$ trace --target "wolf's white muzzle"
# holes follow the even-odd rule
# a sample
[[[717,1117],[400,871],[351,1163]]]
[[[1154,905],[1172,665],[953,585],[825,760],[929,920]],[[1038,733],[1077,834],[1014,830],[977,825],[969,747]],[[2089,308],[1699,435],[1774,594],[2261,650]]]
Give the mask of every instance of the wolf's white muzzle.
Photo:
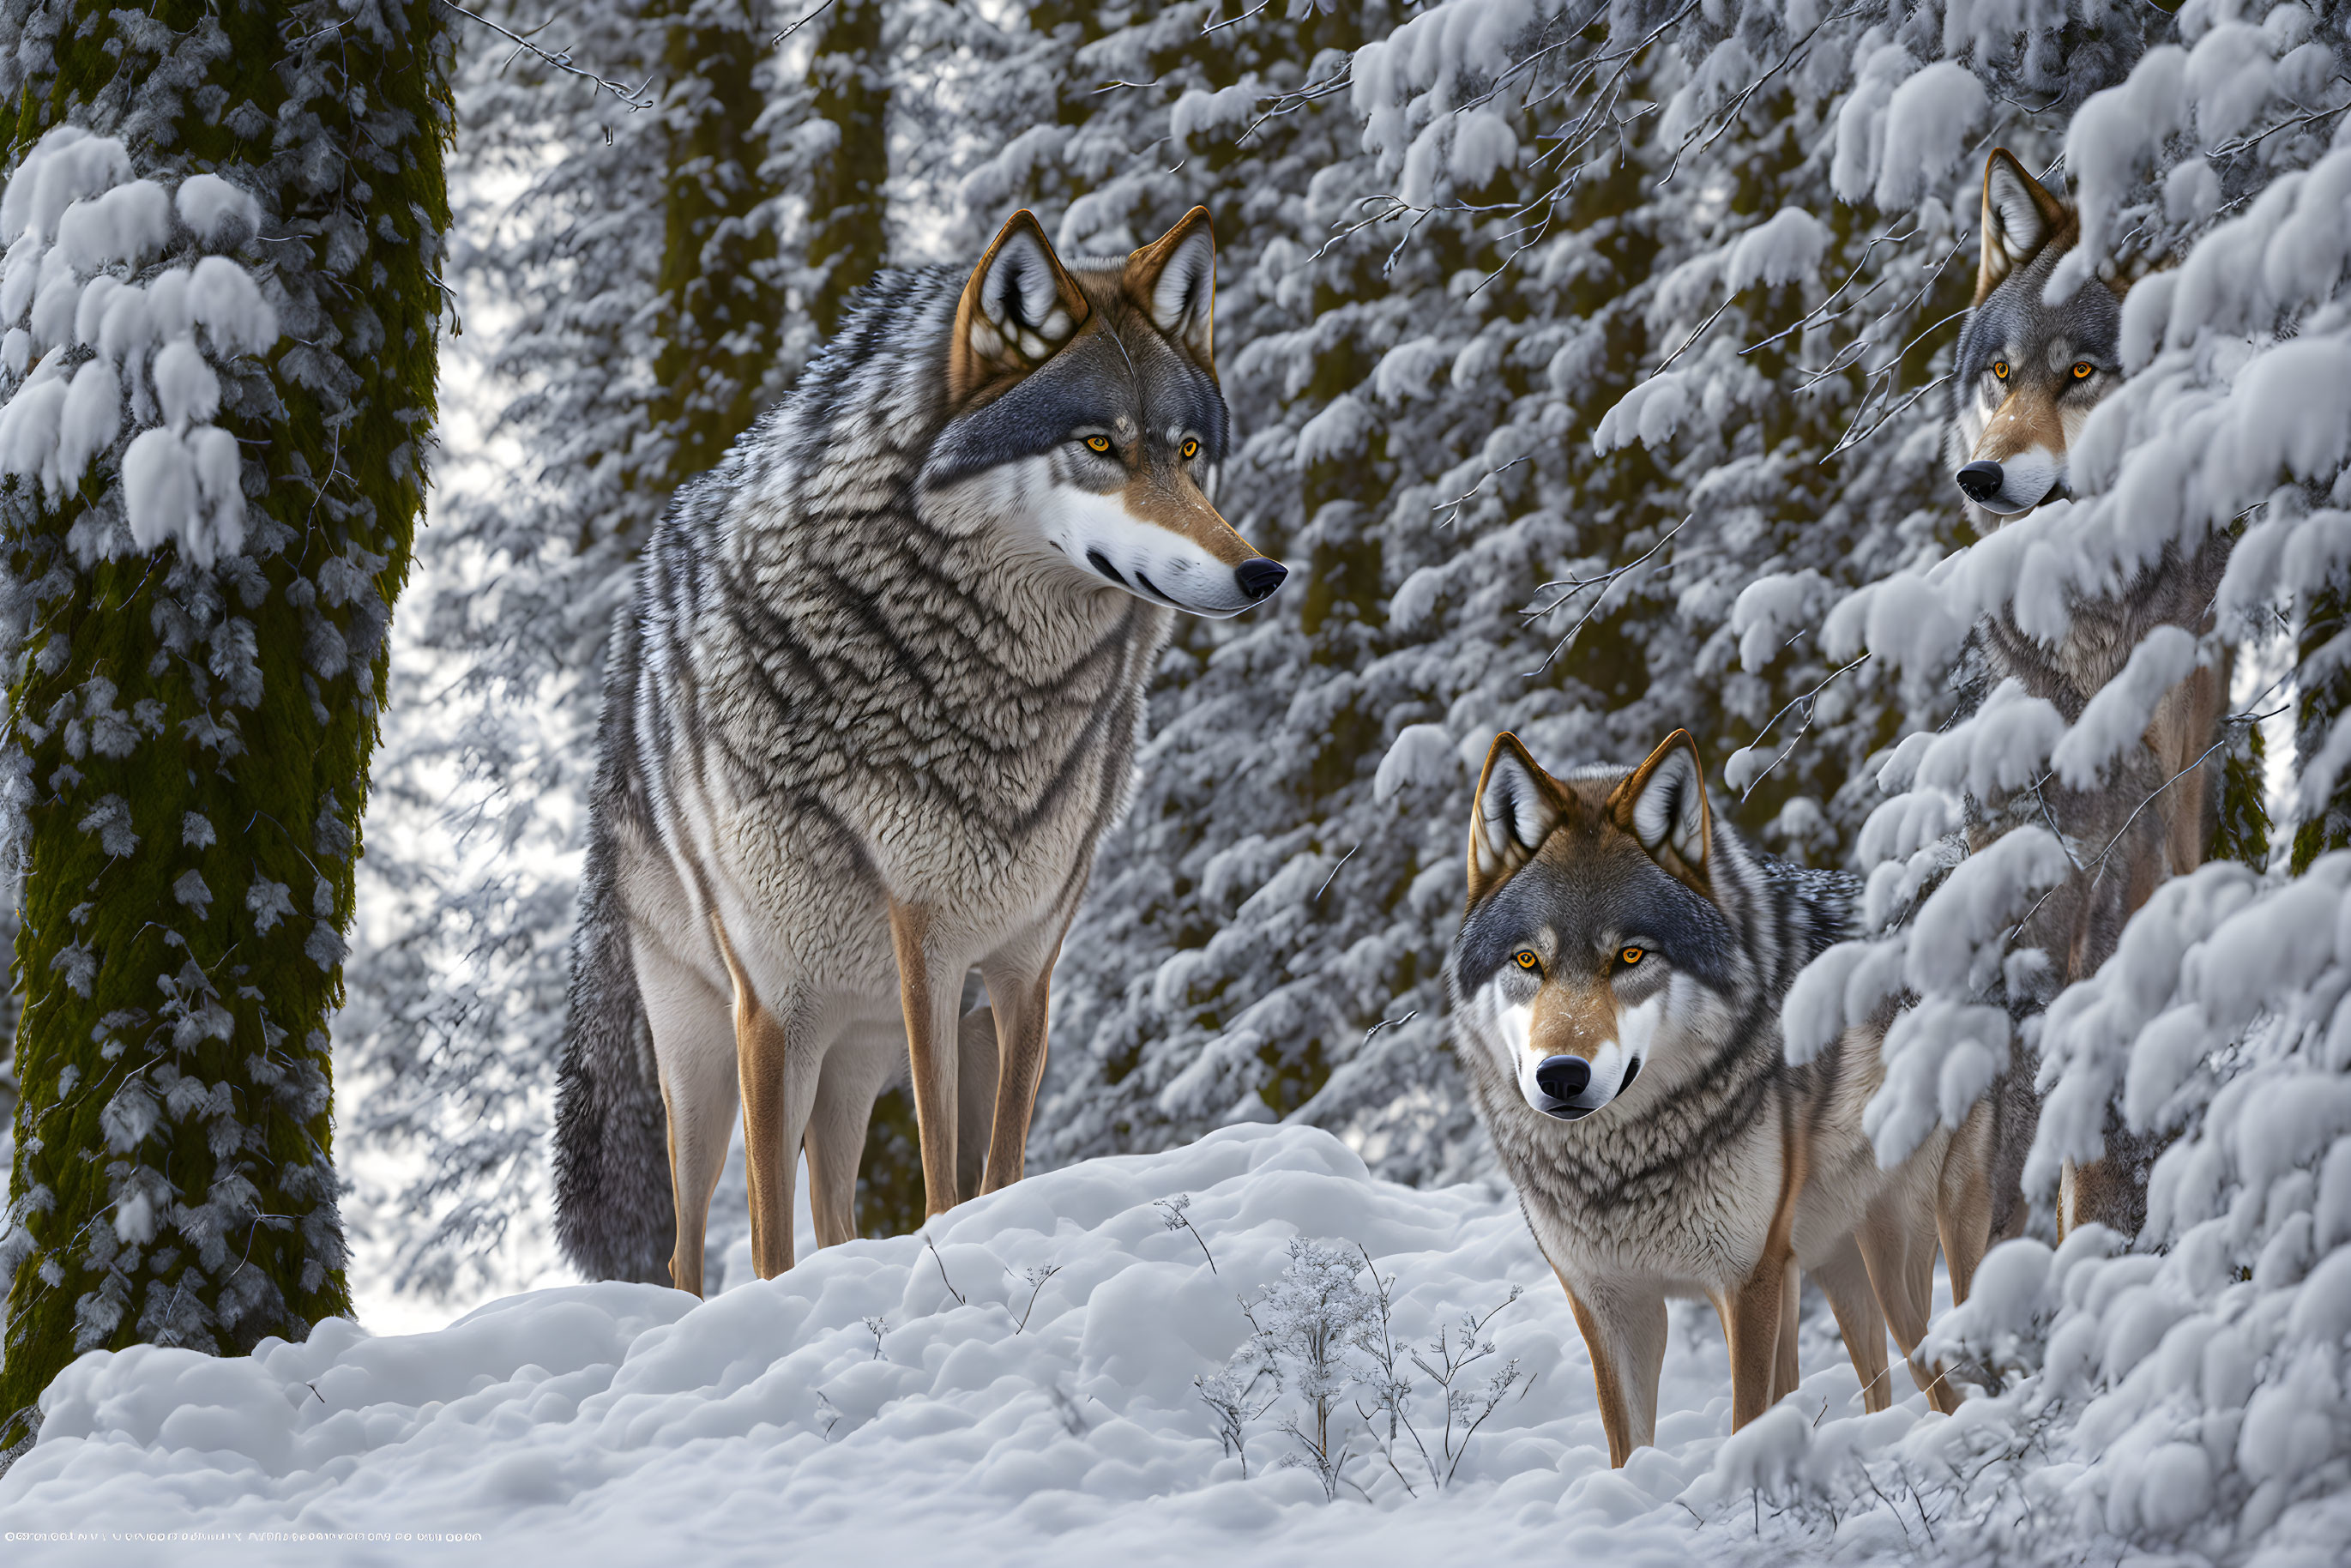
[[[1496,1021],[1511,1054],[1518,1088],[1531,1108],[1562,1122],[1578,1120],[1607,1106],[1632,1086],[1648,1057],[1664,1009],[1663,997],[1654,997],[1642,1004],[1618,1012],[1616,1039],[1605,1042],[1589,1059],[1563,1053],[1540,1054],[1530,1039],[1531,1009],[1524,1005],[1497,1008]]]
[[[1184,534],[1132,515],[1116,496],[1057,488],[1039,521],[1045,539],[1081,570],[1141,598],[1207,618],[1228,618],[1266,600],[1287,576],[1286,569],[1264,557],[1253,557],[1235,568],[1225,564]]]

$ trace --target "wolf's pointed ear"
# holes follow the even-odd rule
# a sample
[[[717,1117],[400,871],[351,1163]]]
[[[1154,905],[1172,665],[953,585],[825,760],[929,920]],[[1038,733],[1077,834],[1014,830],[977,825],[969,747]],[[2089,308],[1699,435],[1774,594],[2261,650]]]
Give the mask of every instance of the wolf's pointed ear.
[[[1128,294],[1145,308],[1157,327],[1186,344],[1204,365],[1212,365],[1212,321],[1215,265],[1214,244],[1207,209],[1196,205],[1159,240],[1130,256],[1122,281]]]
[[[992,375],[1029,370],[1050,357],[1086,320],[1092,308],[1053,250],[1035,215],[1024,209],[1008,220],[977,266],[959,300],[949,353],[948,378],[950,403],[959,405]]]
[[[1704,892],[1708,884],[1711,827],[1699,755],[1694,739],[1686,729],[1677,729],[1609,797],[1605,806],[1618,825],[1631,833],[1663,867]]]
[[[1991,152],[1985,168],[1980,267],[1975,302],[1979,306],[2014,267],[2031,259],[2069,219],[2065,206],[2028,172],[2013,155],[2002,147]]]
[[[1468,900],[1474,905],[1529,860],[1569,809],[1569,798],[1533,759],[1515,736],[1506,732],[1496,737],[1481,774],[1475,802],[1468,848]]]

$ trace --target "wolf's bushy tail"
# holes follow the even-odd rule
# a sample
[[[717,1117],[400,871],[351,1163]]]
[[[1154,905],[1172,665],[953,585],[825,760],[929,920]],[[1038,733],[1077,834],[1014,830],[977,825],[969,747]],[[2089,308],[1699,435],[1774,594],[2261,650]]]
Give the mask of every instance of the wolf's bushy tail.
[[[624,917],[615,888],[611,823],[601,809],[591,822],[572,958],[565,1040],[559,1069],[554,1161],[557,1239],[572,1263],[590,1277],[668,1283],[674,1228],[664,1108]]]

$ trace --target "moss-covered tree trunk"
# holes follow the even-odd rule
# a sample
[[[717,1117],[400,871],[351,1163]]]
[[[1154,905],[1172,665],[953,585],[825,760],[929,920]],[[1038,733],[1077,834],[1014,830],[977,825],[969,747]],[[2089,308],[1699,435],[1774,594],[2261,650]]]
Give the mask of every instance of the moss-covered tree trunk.
[[[838,139],[815,168],[812,187],[807,193],[810,232],[807,247],[807,264],[819,279],[806,305],[820,334],[829,336],[836,329],[846,298],[884,264],[887,250],[886,185],[890,172],[886,135],[891,85],[880,0],[839,0],[807,75],[816,114],[833,127]]]
[[[766,97],[769,27],[753,7],[734,0],[661,0],[649,15],[664,26],[663,64],[669,82],[663,107],[668,139],[653,416],[669,441],[669,463],[654,477],[665,492],[713,465],[759,412],[762,385],[778,352],[786,298],[778,280],[772,191],[763,174],[761,120]]]
[[[129,11],[90,0],[8,0],[0,8],[0,70],[13,170],[61,124],[120,141],[131,176],[178,195],[167,241],[111,266],[110,276],[148,290],[154,338],[118,356],[130,416],[76,485],[59,490],[19,475],[0,485],[11,627],[10,723],[0,762],[24,875],[17,1141],[0,1262],[12,1277],[0,1375],[0,1451],[30,1440],[38,1393],[78,1353],[145,1342],[236,1353],[350,1309],[333,1164],[328,1024],[340,996],[370,758],[378,732],[391,609],[410,564],[434,407],[446,119],[439,17],[426,0],[354,9],[319,0],[172,0]],[[244,538],[134,537],[142,492],[123,483],[127,447],[159,430],[230,434],[202,452],[232,454]],[[239,356],[206,324],[200,296],[225,256],[257,284],[275,338]],[[188,354],[165,366],[180,341],[213,354],[219,407],[188,404]],[[176,287],[192,304],[175,341],[163,298]],[[92,351],[70,343],[54,350],[68,373]]]

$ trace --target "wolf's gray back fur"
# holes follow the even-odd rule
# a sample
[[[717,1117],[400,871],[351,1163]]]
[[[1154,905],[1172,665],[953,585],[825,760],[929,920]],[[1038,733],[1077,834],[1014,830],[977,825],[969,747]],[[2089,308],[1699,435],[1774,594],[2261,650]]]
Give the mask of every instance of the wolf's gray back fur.
[[[728,902],[714,883],[727,873],[747,894],[723,914],[730,934],[743,897],[797,913],[819,936],[769,946],[799,960],[803,946],[829,948],[826,997],[886,995],[894,1009],[898,980],[878,912],[888,895],[874,845],[906,833],[935,862],[927,875],[958,889],[1007,890],[1027,907],[1073,908],[1095,845],[1125,808],[1147,679],[1170,623],[1170,611],[1125,591],[1042,592],[985,527],[923,486],[941,465],[985,465],[937,450],[950,412],[941,367],[965,278],[946,267],[881,275],[853,300],[841,329],[792,391],[713,470],[684,487],[658,523],[615,631],[557,1117],[558,1237],[585,1272],[661,1282],[676,1240],[661,1090],[636,972],[639,943],[708,968],[708,922]],[[1128,344],[1117,373],[1140,384],[1192,374],[1211,461],[1222,459],[1223,406],[1211,378],[1151,359],[1152,344]],[[846,1005],[766,994],[760,1002],[781,1012]]]

